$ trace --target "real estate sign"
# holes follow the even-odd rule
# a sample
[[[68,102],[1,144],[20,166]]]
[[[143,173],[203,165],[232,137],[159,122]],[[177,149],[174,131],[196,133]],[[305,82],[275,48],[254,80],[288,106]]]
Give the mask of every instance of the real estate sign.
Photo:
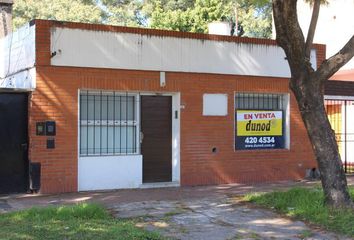
[[[283,111],[251,110],[236,110],[236,149],[271,149],[282,148],[284,147],[283,124]]]

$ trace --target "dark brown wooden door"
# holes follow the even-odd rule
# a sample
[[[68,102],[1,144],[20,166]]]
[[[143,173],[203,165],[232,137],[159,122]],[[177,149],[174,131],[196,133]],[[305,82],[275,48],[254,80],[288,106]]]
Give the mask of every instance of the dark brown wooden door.
[[[141,147],[141,151],[143,156],[143,183],[160,182],[170,182],[172,179],[172,97],[168,96],[141,96],[141,129],[143,136]]]

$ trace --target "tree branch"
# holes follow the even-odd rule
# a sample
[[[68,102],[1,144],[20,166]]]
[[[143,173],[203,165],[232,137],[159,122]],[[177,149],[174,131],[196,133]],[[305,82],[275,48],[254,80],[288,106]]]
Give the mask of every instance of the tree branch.
[[[314,74],[315,74],[322,80],[320,81],[325,81],[328,79],[350,60],[354,55],[354,34],[350,39],[340,51],[322,63]]]
[[[315,33],[317,23],[319,14],[321,0],[315,0],[314,2],[312,15],[310,25],[308,31],[305,47],[305,56],[307,59],[311,59],[310,58],[311,49]]]

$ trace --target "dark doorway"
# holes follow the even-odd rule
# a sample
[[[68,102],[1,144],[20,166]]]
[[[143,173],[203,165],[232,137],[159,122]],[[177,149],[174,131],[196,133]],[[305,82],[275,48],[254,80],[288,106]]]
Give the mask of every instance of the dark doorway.
[[[28,187],[28,152],[27,148],[28,144],[28,95],[24,93],[0,93],[0,194],[25,192]]]
[[[168,96],[141,96],[141,132],[143,132],[141,149],[143,157],[143,183],[162,182],[168,182],[172,181],[172,97]]]

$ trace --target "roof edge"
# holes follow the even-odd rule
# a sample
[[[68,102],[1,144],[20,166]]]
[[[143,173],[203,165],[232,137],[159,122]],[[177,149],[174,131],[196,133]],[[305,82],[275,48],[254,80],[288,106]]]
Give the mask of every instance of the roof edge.
[[[272,39],[252,38],[246,37],[228,36],[209,34],[196,33],[167,30],[134,27],[130,27],[109,25],[88,23],[73,22],[63,21],[49,20],[35,19],[31,21],[32,24],[48,26],[53,27],[61,27],[86,30],[101,31],[114,32],[129,33],[147,35],[153,36],[170,37],[183,38],[205,40],[222,41],[239,43],[243,43],[263,45],[277,45],[276,41]],[[316,48],[320,46],[326,46],[321,44],[313,44]]]

